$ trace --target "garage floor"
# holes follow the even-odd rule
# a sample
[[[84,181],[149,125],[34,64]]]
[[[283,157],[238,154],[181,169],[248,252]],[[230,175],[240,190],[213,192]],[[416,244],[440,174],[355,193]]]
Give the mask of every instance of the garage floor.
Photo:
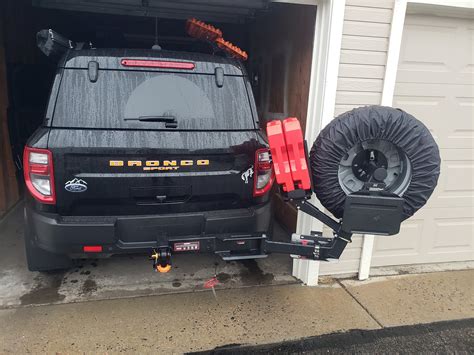
[[[187,292],[196,292],[204,290],[204,283],[216,275],[220,283],[219,288],[231,288],[262,285],[276,285],[298,283],[291,275],[291,259],[284,255],[274,255],[258,261],[226,262],[218,257],[206,255],[179,255],[173,257],[173,269],[168,274],[160,274],[153,272],[151,263],[145,255],[121,256],[108,259],[96,259],[84,260],[75,268],[68,271],[49,274],[30,272],[26,268],[23,241],[23,207],[21,203],[0,222],[0,309],[24,305],[54,304],[106,299],[123,298],[150,295],[157,295]],[[275,239],[288,238],[276,222]]]

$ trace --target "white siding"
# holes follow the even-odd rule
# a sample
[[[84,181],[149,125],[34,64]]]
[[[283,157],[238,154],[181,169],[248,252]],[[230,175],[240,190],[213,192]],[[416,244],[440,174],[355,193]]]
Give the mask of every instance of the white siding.
[[[393,9],[394,0],[347,0],[345,12],[339,74],[337,90],[335,114],[337,115],[356,107],[381,103],[383,84]],[[352,244],[348,245],[340,260],[335,263],[321,263],[320,274],[335,274],[354,273],[358,271],[362,244],[362,237],[354,236]]]

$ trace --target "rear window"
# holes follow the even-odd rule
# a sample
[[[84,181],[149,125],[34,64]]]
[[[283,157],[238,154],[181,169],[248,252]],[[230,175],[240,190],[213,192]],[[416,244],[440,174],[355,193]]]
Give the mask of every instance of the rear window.
[[[255,127],[244,77],[238,76],[225,76],[222,87],[217,86],[215,75],[205,74],[158,72],[100,70],[97,82],[90,82],[87,70],[75,69],[65,69],[63,75],[52,122],[53,127],[109,128],[193,130],[231,130],[254,129]]]

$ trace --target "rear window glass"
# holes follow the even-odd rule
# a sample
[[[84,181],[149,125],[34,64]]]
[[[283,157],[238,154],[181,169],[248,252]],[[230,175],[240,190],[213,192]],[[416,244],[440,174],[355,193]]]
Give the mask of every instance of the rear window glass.
[[[166,72],[122,71],[100,70],[97,82],[90,82],[87,70],[73,69],[65,69],[63,75],[54,113],[52,125],[56,127],[113,128],[207,130],[234,130],[255,128],[244,78],[239,76],[225,76],[222,87],[217,87],[215,75],[205,74],[173,73]]]

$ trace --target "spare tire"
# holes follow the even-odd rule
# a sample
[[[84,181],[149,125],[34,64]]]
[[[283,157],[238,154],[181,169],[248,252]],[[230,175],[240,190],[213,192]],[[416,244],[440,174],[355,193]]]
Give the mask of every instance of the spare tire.
[[[383,182],[386,190],[404,198],[403,213],[405,219],[411,216],[426,203],[437,184],[440,171],[440,157],[438,147],[426,126],[411,115],[399,109],[379,106],[368,106],[354,109],[337,117],[322,130],[314,143],[310,153],[310,165],[313,178],[314,191],[324,207],[338,218],[342,218],[346,196],[364,188],[366,182]]]

